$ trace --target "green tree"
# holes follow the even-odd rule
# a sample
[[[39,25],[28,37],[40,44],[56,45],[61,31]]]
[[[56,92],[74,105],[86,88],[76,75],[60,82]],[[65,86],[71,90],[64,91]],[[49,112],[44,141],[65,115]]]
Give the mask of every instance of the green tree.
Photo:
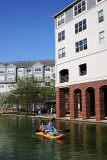
[[[8,94],[6,93],[1,93],[0,96],[0,106],[1,110],[5,113],[8,108],[9,108],[8,100],[7,96],[8,98]]]
[[[39,83],[37,79],[33,76],[29,77],[27,77],[19,78],[17,80],[17,84],[16,84],[12,87],[15,89],[11,92],[14,97],[14,104],[18,105],[17,106],[21,105],[21,106],[25,107],[26,111],[26,115],[27,114],[29,113],[27,112],[32,110],[32,106],[35,106],[36,103],[39,98],[39,90],[40,90],[38,86],[38,82]],[[34,113],[35,115],[35,111],[34,109]],[[17,108],[18,110],[20,109],[18,108]]]
[[[42,88],[42,92],[41,92],[43,95],[44,100],[55,100],[56,99],[56,95],[55,82],[55,73],[54,75],[53,73],[52,78],[48,79],[44,82],[44,87]]]

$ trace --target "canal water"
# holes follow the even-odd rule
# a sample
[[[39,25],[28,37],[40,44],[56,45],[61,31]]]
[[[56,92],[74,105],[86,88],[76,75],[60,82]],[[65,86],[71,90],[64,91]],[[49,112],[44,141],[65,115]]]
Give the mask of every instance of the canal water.
[[[60,120],[56,120],[52,123],[58,130],[62,130],[65,131],[70,128],[70,133],[65,132],[66,136],[66,138],[62,140],[57,140],[49,139],[35,135],[35,129],[38,129],[40,124],[43,119],[39,118],[29,118],[13,116],[2,116],[1,114],[0,119],[0,160],[107,160],[107,125],[102,124],[98,123],[96,124],[92,124],[84,122],[79,123],[68,121]],[[47,124],[48,123],[48,119],[43,121]]]

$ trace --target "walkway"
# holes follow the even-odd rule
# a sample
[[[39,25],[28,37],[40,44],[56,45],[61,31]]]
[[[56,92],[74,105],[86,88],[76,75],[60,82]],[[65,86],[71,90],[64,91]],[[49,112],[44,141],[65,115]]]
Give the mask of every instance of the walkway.
[[[49,116],[45,115],[41,115],[43,114],[39,115],[36,115],[36,117],[48,118],[51,119],[49,118],[54,118],[62,120],[68,120],[76,122],[83,122],[96,123],[102,123],[107,124],[107,117],[104,119],[106,120],[96,121],[95,117],[91,117],[91,119],[83,120],[82,121],[82,117],[77,118],[72,120],[70,118],[70,114],[67,114],[66,117],[58,118],[56,118],[56,114],[53,114],[53,116],[47,115]],[[30,116],[33,117],[35,116]]]

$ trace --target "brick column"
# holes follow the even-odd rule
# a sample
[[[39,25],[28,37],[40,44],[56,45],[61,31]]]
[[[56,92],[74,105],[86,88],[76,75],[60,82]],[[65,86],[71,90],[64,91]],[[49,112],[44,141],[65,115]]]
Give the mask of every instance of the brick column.
[[[70,90],[69,94],[70,92],[69,96],[70,100],[70,119],[78,118],[78,96],[76,92],[75,93],[72,87],[70,87],[69,92]]]
[[[97,88],[95,88],[95,105],[96,117],[96,121],[104,120],[105,118],[105,114],[104,101],[104,92],[101,88],[100,90],[97,86]]]
[[[86,119],[90,119],[91,117],[91,105],[90,92],[89,93],[86,89]]]
[[[66,115],[65,101],[65,94],[63,90],[59,88],[57,88],[56,95],[56,118],[65,117]]]
[[[86,120],[86,116],[87,118],[86,113],[86,96],[85,89],[83,89],[82,92],[82,120]]]

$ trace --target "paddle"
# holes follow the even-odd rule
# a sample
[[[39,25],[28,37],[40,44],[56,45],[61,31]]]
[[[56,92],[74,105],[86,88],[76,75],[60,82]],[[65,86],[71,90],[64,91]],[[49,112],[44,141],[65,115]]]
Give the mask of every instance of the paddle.
[[[70,129],[65,129],[67,130],[56,130],[59,131],[65,132],[69,133],[70,131]],[[55,121],[55,118],[52,118],[51,122]],[[37,129],[37,130],[34,131],[36,132],[41,132],[41,131]],[[43,130],[42,132],[44,132]]]
[[[58,132],[62,131],[60,132],[68,132],[69,134],[70,130],[68,129],[64,130],[57,130]]]
[[[68,132],[69,134],[70,130],[71,129],[67,129],[65,130],[58,130],[56,131]],[[55,119],[56,118],[52,118],[51,122],[53,122]]]
[[[56,118],[52,118],[51,122],[53,122],[55,119]]]

